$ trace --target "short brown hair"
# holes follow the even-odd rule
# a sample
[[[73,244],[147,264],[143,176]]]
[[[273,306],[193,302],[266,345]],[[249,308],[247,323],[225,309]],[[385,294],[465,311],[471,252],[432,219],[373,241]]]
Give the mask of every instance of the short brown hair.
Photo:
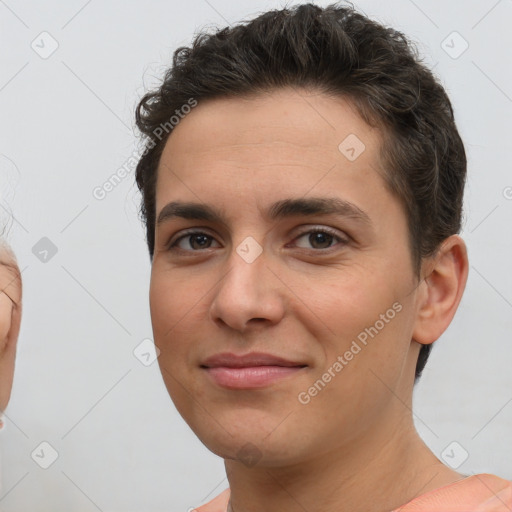
[[[402,33],[382,25],[357,12],[351,4],[342,7],[334,3],[324,8],[308,3],[285,9],[268,11],[249,21],[211,33],[199,32],[190,47],[180,47],[175,51],[172,66],[166,73],[161,87],[143,96],[136,110],[136,123],[145,138],[146,148],[136,168],[136,182],[142,194],[141,216],[145,222],[149,254],[153,257],[155,237],[155,193],[159,160],[171,129],[162,138],[160,126],[168,126],[170,117],[192,98],[197,101],[222,97],[245,97],[285,86],[313,88],[330,95],[350,99],[366,123],[381,128],[384,141],[380,152],[388,188],[401,201],[408,219],[410,248],[415,272],[419,276],[422,259],[434,255],[443,240],[461,230],[462,204],[466,173],[466,153],[454,120],[452,105],[443,87],[421,62],[416,49]],[[423,345],[416,365],[416,379],[420,377],[433,345]]]

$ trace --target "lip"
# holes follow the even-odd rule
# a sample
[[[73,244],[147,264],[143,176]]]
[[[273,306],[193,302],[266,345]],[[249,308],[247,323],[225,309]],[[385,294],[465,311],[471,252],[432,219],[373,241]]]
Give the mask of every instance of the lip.
[[[231,389],[254,389],[268,386],[284,378],[292,376],[307,366],[303,363],[289,360],[270,354],[258,352],[253,352],[245,355],[238,355],[231,353],[220,353],[208,358],[201,364],[201,368],[209,375],[216,384]]]
[[[204,360],[201,366],[212,368],[219,367],[242,368],[261,366],[278,366],[285,367],[306,366],[305,363],[288,360],[281,357],[270,354],[259,352],[253,352],[243,355],[239,355],[232,353],[225,352],[216,354]]]

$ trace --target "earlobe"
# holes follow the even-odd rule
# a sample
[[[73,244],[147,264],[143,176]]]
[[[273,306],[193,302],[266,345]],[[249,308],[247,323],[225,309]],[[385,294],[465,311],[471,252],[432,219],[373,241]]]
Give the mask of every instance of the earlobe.
[[[412,338],[420,344],[430,344],[437,340],[450,324],[461,300],[466,284],[468,272],[468,264],[467,249],[465,243],[459,235],[452,235],[444,241],[430,263],[429,271],[421,285],[423,293],[418,294],[417,314]]]

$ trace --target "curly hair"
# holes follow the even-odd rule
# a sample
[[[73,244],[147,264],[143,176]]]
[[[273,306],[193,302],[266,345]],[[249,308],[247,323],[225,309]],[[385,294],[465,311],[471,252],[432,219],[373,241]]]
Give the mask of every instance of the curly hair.
[[[251,20],[210,33],[200,31],[190,47],[180,47],[174,53],[172,66],[167,70],[159,88],[144,95],[136,108],[136,123],[143,136],[145,148],[136,168],[136,182],[142,194],[141,216],[146,225],[147,243],[152,260],[155,240],[155,194],[159,161],[166,142],[172,130],[169,119],[186,105],[203,100],[224,97],[246,97],[288,86],[311,88],[332,96],[350,100],[365,123],[380,129],[383,140],[380,155],[387,187],[402,204],[407,216],[410,248],[415,274],[419,276],[422,260],[435,254],[443,240],[461,231],[462,207],[467,165],[464,146],[456,127],[452,105],[442,85],[422,62],[415,47],[402,33],[378,23],[357,12],[350,2],[344,6],[333,4],[323,8],[310,3],[284,9],[268,11]],[[416,380],[420,377],[432,348],[431,344],[422,346],[416,368]]]

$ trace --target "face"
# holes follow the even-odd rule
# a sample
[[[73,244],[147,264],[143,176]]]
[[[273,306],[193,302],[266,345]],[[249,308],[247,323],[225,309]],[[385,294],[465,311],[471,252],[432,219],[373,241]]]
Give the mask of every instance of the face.
[[[16,348],[16,344],[20,327],[21,313],[21,281],[18,267],[14,255],[7,246],[1,245],[0,250],[0,360],[0,413],[6,408],[10,396],[13,378]]]
[[[179,123],[169,138],[160,161],[156,191],[156,239],[150,290],[151,316],[162,376],[178,411],[208,449],[227,459],[236,459],[253,450],[260,462],[270,466],[294,462],[343,446],[401,418],[405,410],[393,394],[411,392],[419,345],[411,341],[417,307],[416,284],[408,242],[407,220],[401,204],[385,187],[379,157],[380,133],[366,125],[348,101],[305,90],[282,89],[250,98],[203,101]],[[270,358],[233,358],[262,352]]]

